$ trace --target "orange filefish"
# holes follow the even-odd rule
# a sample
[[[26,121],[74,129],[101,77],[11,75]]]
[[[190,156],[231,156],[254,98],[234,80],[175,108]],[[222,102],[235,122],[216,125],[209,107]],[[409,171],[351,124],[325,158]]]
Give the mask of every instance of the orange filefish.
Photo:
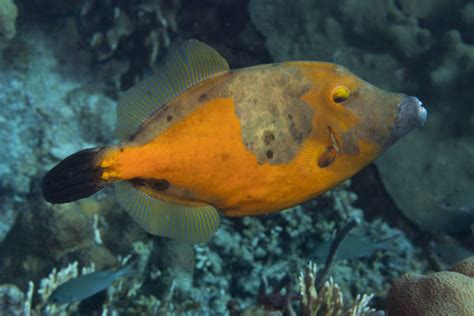
[[[428,113],[417,98],[382,90],[362,80],[341,66],[326,62],[295,61],[231,70],[226,60],[212,48],[196,40],[188,40],[168,56],[158,72],[134,86],[121,97],[117,109],[117,134],[121,141],[119,145],[103,148],[86,149],[67,157],[46,174],[42,183],[43,196],[51,203],[65,203],[89,196],[110,184],[114,185],[118,201],[147,232],[195,243],[208,240],[218,228],[221,213],[227,216],[259,215],[280,211],[317,196],[333,188],[368,164],[401,137],[424,123]]]

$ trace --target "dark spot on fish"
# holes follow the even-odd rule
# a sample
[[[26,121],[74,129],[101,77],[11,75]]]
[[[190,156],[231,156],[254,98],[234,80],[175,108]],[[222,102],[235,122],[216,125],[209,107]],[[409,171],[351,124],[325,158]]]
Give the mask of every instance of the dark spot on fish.
[[[266,156],[268,159],[272,159],[274,155],[274,152],[271,150],[267,150],[266,152]]]
[[[326,149],[323,153],[318,160],[318,166],[321,168],[325,168],[332,164],[335,160],[337,155],[337,151],[336,150],[333,146],[330,146],[326,148]]]
[[[225,161],[229,159],[230,157],[231,156],[227,153],[223,153],[221,156],[222,161]]]
[[[129,137],[129,141],[131,141],[135,139],[140,133],[143,130],[144,126],[145,121],[144,123],[140,124],[133,134]]]
[[[298,128],[293,118],[292,114],[288,114],[288,117],[291,122],[290,123],[289,129],[292,137],[295,142],[299,144],[300,143],[303,141],[304,135]],[[306,116],[303,116],[303,119],[306,120]]]
[[[265,145],[269,145],[271,142],[275,140],[275,137],[273,133],[269,131],[265,131],[264,133],[263,140]]]
[[[133,186],[137,187],[138,186],[145,186],[147,180],[142,178],[134,178],[129,181],[131,182]]]
[[[164,191],[168,189],[170,185],[168,181],[165,179],[150,179],[138,178],[138,177],[130,180],[130,182],[134,185],[132,186],[138,187],[147,186],[155,190],[160,191]]]
[[[152,188],[158,191],[164,191],[168,189],[170,185],[169,182],[165,179],[151,179],[147,181],[147,184]]]
[[[208,99],[208,95],[206,93],[202,93],[199,97],[198,100],[199,102],[203,102],[207,100]]]
[[[166,118],[167,122],[171,122],[173,120],[173,116],[172,115],[168,115]]]
[[[296,143],[300,144],[303,140],[303,133],[301,132],[297,132],[293,134],[294,139]]]
[[[122,148],[119,148],[119,150],[122,154],[124,152],[124,148],[120,147]]]

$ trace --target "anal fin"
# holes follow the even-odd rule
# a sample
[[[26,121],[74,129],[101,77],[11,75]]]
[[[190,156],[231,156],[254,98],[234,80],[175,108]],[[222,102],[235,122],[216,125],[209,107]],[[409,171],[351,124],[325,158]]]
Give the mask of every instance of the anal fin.
[[[150,234],[163,236],[191,243],[207,242],[218,229],[220,220],[220,216],[216,208],[210,205],[196,206],[182,205],[157,199],[136,188],[129,181],[123,181],[115,184],[115,190],[117,199],[121,205],[139,225],[143,227]]]

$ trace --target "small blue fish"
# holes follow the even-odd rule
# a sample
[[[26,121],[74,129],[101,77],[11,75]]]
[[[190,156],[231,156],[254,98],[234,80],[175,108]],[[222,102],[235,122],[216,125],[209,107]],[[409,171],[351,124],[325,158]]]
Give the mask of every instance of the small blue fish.
[[[368,236],[364,235],[348,234],[340,244],[337,250],[335,257],[335,261],[349,259],[364,258],[372,256],[377,250],[389,250],[393,247],[392,244],[393,240],[401,236],[397,235],[380,240],[374,240]],[[312,260],[320,264],[325,262],[334,239],[329,240],[319,243],[314,252]]]
[[[121,277],[130,275],[137,272],[132,267],[133,263],[117,270],[110,270],[94,272],[89,274],[86,274],[70,280],[64,283],[54,290],[48,299],[48,303],[57,304],[67,304],[85,299],[107,288],[116,280]]]

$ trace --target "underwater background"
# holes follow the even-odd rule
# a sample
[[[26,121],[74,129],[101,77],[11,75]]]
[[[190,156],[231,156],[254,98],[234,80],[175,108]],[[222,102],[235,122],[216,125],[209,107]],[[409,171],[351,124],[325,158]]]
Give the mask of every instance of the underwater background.
[[[382,315],[388,311],[390,315],[474,315],[474,103],[472,83],[474,76],[474,1],[464,0],[198,0],[0,0],[0,138],[3,146],[0,155],[0,315]],[[261,217],[222,218],[219,230],[208,243],[190,245],[146,234],[115,201],[112,190],[105,190],[86,200],[55,206],[44,201],[40,187],[42,176],[61,159],[80,149],[114,143],[116,101],[125,90],[151,73],[173,45],[193,37],[219,50],[233,68],[290,60],[330,61],[341,64],[364,79],[384,89],[418,96],[430,113],[426,124],[393,146],[375,162],[337,188],[320,197],[283,212]],[[47,304],[48,296],[62,283],[86,273],[117,268],[136,259],[138,274],[118,279],[109,289],[80,302],[64,305]],[[332,244],[341,238],[338,251],[329,265],[325,264]]]

